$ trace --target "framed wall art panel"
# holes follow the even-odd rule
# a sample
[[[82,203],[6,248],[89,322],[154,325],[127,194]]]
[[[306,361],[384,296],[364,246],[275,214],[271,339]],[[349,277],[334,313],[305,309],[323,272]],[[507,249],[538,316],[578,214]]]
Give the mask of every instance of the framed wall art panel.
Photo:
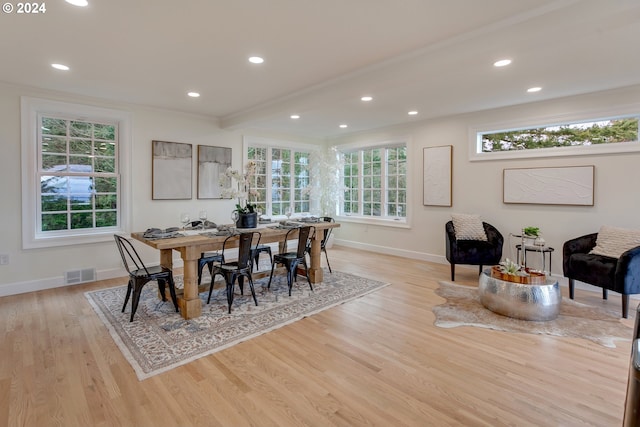
[[[227,147],[216,147],[212,146],[198,145],[198,160],[197,165],[198,169],[197,196],[198,199],[212,199],[221,198],[220,175],[226,171],[232,164],[232,149]]]
[[[423,205],[428,206],[452,206],[452,145],[447,146],[427,147],[423,148]]]
[[[592,164],[587,166],[529,168],[503,169],[503,203],[528,204],[571,205],[594,206],[594,174],[595,168]]]
[[[152,200],[167,200],[192,199],[192,144],[161,141],[154,140],[152,143]]]

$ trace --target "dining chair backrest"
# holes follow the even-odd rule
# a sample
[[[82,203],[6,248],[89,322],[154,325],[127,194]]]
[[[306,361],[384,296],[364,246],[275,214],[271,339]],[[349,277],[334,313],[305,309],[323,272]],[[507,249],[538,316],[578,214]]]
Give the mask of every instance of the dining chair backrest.
[[[124,265],[126,269],[129,274],[134,274],[135,271],[140,270],[144,270],[147,275],[149,275],[149,272],[143,262],[141,258],[130,241],[124,237],[119,235],[114,235],[114,238],[121,256]]]
[[[309,237],[311,233],[311,229],[313,228],[315,232],[315,227],[309,226],[303,226],[298,228],[292,229],[288,231],[285,237],[285,242],[291,239],[289,235],[293,232],[298,232],[298,241],[296,255],[297,258],[301,258],[305,256],[305,253]]]
[[[251,254],[252,254],[251,250],[252,246],[258,246],[261,238],[261,233],[257,232],[242,232],[237,236],[238,242],[238,256],[237,265],[239,269],[247,268],[252,260]],[[233,238],[237,237],[233,235],[226,238],[223,244],[223,256],[228,241]],[[256,242],[252,241],[256,238]]]

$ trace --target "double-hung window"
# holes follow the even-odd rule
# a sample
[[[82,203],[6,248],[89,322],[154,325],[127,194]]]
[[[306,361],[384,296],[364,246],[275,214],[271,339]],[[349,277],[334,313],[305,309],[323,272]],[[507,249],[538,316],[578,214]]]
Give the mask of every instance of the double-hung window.
[[[23,201],[23,246],[27,248],[62,245],[111,240],[113,233],[126,231],[126,198],[123,183],[124,148],[128,137],[128,115],[116,111],[28,98],[23,98],[23,164],[24,168],[23,185],[25,197]]]
[[[340,208],[340,214],[349,217],[388,220],[406,222],[408,209],[407,202],[407,152],[406,143],[402,142],[349,150],[340,150],[345,158],[342,173],[344,188],[344,196]]]

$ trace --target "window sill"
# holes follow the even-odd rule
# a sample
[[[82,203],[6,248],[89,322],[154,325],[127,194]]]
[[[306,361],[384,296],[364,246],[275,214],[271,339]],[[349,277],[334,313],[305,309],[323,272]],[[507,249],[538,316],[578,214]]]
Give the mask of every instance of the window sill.
[[[111,229],[102,233],[91,233],[91,234],[59,236],[44,237],[32,238],[24,242],[23,249],[31,249],[55,247],[77,245],[99,243],[113,241],[113,235],[121,233],[121,230]]]
[[[375,218],[359,216],[347,216],[343,215],[336,217],[336,221],[347,223],[372,224],[382,226],[400,228],[411,228],[407,220],[408,219],[380,218]]]

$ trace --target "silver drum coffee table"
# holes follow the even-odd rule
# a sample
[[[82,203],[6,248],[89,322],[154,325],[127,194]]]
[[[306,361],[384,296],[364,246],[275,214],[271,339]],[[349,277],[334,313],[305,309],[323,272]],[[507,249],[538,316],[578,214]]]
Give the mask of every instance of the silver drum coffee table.
[[[523,320],[540,321],[553,320],[558,316],[562,297],[558,282],[547,277],[545,284],[525,284],[506,281],[492,277],[490,268],[481,273],[479,280],[479,292],[480,300],[484,307],[496,313],[506,316]]]

